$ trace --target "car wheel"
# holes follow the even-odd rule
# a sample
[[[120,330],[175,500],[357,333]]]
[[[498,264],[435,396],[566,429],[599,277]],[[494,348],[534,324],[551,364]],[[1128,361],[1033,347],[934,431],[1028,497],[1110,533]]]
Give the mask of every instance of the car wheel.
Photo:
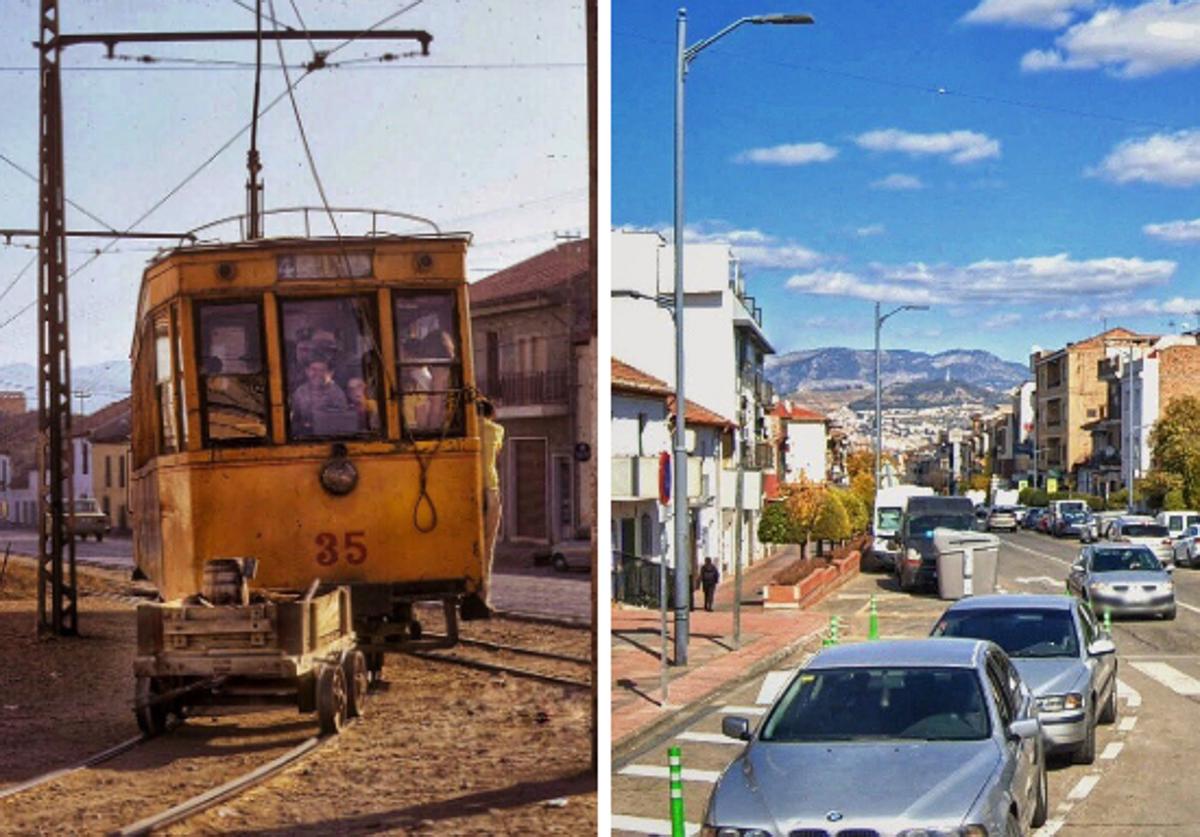
[[[1072,762],[1076,764],[1089,765],[1093,764],[1095,759],[1096,739],[1096,723],[1090,710],[1086,720],[1085,739],[1072,754]]]
[[[1176,607],[1173,605],[1164,615],[1164,619],[1167,621],[1171,621],[1175,620],[1176,616]]]
[[[1099,721],[1105,725],[1116,723],[1118,712],[1118,703],[1115,685],[1110,691],[1109,697],[1105,704],[1100,716]]]
[[[1038,793],[1031,822],[1032,827],[1037,828],[1043,825],[1046,821],[1048,817],[1048,785],[1047,772],[1045,767],[1044,753],[1041,760],[1041,766]]]
[[[96,537],[97,543],[102,542],[104,537],[103,534],[97,534]]]
[[[555,554],[553,557],[553,567],[559,572],[566,572],[568,569],[568,565],[565,557],[561,554]]]

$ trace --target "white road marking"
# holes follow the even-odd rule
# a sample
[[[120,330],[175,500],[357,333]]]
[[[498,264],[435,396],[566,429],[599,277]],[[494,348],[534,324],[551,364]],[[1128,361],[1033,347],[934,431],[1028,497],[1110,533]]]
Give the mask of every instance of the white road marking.
[[[1014,580],[1020,584],[1033,584],[1038,583],[1057,588],[1062,588],[1064,582],[1047,576],[1038,576],[1034,577],[1019,577]]]
[[[646,765],[630,765],[620,770],[619,775],[659,779],[670,779],[668,766]],[[719,778],[720,773],[715,771],[682,768],[682,780],[687,781],[714,783]]]
[[[1065,825],[1065,820],[1061,818],[1055,818],[1046,821],[1044,825],[1034,832],[1034,837],[1052,837]]]
[[[767,710],[765,707],[757,706],[744,706],[729,705],[719,708],[721,713],[726,714],[756,716],[760,716],[765,714]]]
[[[1117,758],[1124,746],[1124,742],[1110,742],[1101,754],[1099,759],[1106,760],[1111,760]]]
[[[1118,698],[1126,700],[1128,707],[1132,708],[1141,706],[1141,697],[1139,692],[1118,678],[1117,687]],[[1138,664],[1132,663],[1136,666]]]
[[[778,695],[795,674],[797,669],[779,670],[767,672],[755,702],[759,705],[769,705],[773,703]]]
[[[1200,695],[1200,682],[1167,664],[1158,662],[1134,662],[1130,664],[1138,670],[1181,695],[1186,696]]]
[[[1099,775],[1092,774],[1082,777],[1072,790],[1068,793],[1068,799],[1075,800],[1085,799],[1094,788],[1100,779]]]
[[[1200,614],[1200,608],[1180,601],[1179,601],[1177,597],[1176,602],[1178,606],[1188,610],[1192,612]]]
[[[746,743],[724,735],[719,733],[707,733],[688,731],[675,736],[678,740],[712,744],[742,745]]]
[[[1129,732],[1133,730],[1138,720],[1137,716],[1130,716],[1122,719],[1119,724],[1118,730],[1122,732]]]
[[[672,825],[670,821],[613,814],[610,819],[612,831],[625,831],[666,837],[672,833]],[[685,823],[685,832],[690,837],[699,833],[700,825],[693,823]]]
[[[1048,553],[1026,547],[1005,539],[1002,539],[1003,544],[1020,551],[1040,557],[1046,558],[1057,563],[1070,567],[1072,563]]]

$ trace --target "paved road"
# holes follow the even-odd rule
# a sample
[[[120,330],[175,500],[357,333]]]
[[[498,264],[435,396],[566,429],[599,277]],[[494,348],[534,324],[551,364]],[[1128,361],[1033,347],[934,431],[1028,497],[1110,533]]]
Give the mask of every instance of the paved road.
[[[493,604],[499,609],[535,615],[591,623],[591,600],[590,575],[586,573],[558,573],[550,567],[536,567],[500,569],[494,575]],[[79,563],[114,568],[133,568],[132,543],[129,537],[110,535],[99,543],[91,539],[76,543],[76,556]],[[36,555],[38,551],[38,537],[36,531],[25,529],[0,529],[0,556],[10,543],[13,554]]]
[[[1120,697],[1118,722],[1098,729],[1096,763],[1086,767],[1052,760],[1049,773],[1050,819],[1038,835],[1176,835],[1200,833],[1200,801],[1192,789],[1190,768],[1200,754],[1200,634],[1200,571],[1176,571],[1179,617],[1173,622],[1144,621],[1118,622],[1113,628],[1119,656]],[[803,651],[774,671],[751,679],[681,722],[678,728],[643,742],[638,755],[613,767],[613,834],[669,834],[666,749],[674,743],[683,749],[685,811],[690,833],[697,833],[713,781],[738,752],[738,744],[719,735],[721,719],[726,713],[760,717],[779,687],[808,656]],[[1003,592],[1062,592],[1068,566],[1080,549],[1076,543],[1023,532],[1002,536],[999,583]],[[926,636],[946,604],[934,597],[900,594],[889,577],[865,574],[841,591],[829,607],[839,610],[861,611],[870,592],[878,596],[881,625],[884,636]]]

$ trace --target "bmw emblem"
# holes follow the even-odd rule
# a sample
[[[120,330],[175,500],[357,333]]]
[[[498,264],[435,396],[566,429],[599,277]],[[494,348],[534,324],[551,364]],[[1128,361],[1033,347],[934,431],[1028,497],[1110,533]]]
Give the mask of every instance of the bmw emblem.
[[[827,821],[832,822],[840,822],[843,818],[843,814],[837,811],[830,811],[826,816]]]

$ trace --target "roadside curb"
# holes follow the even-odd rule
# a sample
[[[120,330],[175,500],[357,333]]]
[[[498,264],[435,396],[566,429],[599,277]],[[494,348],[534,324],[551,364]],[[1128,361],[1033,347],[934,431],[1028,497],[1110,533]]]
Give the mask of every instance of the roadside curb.
[[[751,665],[741,676],[720,685],[708,693],[653,722],[642,729],[630,733],[612,745],[612,767],[614,771],[626,766],[652,746],[648,740],[656,738],[675,728],[686,728],[708,712],[707,704],[738,688],[773,667],[811,641],[818,639],[824,630],[823,626],[800,636]]]

